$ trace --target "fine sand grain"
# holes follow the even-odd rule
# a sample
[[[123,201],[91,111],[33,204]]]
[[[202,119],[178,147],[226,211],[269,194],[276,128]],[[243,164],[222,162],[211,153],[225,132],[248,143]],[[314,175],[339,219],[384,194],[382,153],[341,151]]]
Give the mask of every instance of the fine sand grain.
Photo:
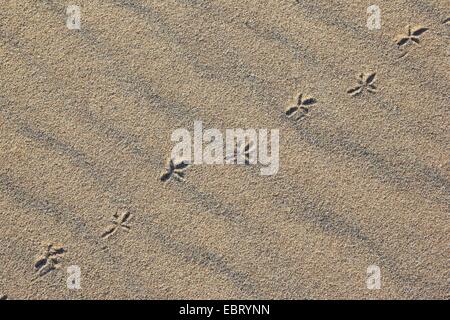
[[[367,24],[369,0],[76,0],[81,10],[81,30],[69,30],[66,25],[66,6],[75,2],[59,0],[0,1],[0,299],[443,299],[448,298],[449,192],[449,68],[450,6],[447,0],[380,0],[382,29],[369,31]],[[173,145],[170,134],[179,127],[193,130],[194,121],[202,121],[204,128],[263,128],[280,130],[280,170],[273,176],[262,176],[258,166],[191,165],[182,170],[183,179],[162,179]],[[381,290],[367,289],[367,267],[377,265],[381,272]],[[67,289],[68,267],[75,265],[81,269],[81,290]]]

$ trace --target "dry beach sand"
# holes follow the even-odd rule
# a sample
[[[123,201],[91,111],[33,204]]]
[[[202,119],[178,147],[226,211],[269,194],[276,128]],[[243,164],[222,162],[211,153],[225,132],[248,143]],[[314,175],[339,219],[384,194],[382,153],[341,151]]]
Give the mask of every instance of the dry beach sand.
[[[361,0],[76,0],[1,0],[0,23],[0,296],[9,299],[247,299],[446,299],[448,294],[449,196],[448,153],[449,137],[449,80],[448,51],[450,6],[447,0],[379,0],[375,3]],[[260,176],[259,166],[190,165],[185,171],[185,181],[160,180],[174,144],[169,138],[178,127],[192,130],[194,121],[202,121],[205,128],[263,128],[280,130],[280,169],[274,176]],[[317,101],[301,119],[285,114],[300,93]],[[66,5],[77,4],[81,9],[81,31],[66,28]],[[373,4],[381,7],[381,30],[367,29],[367,7]],[[367,290],[367,266],[378,265],[381,271],[381,290]],[[74,265],[81,268],[81,290],[66,288],[67,267]],[[377,91],[347,92],[358,85],[359,75],[373,75]],[[408,25],[413,31],[422,29],[418,44],[410,40],[399,46],[399,37],[408,34]]]

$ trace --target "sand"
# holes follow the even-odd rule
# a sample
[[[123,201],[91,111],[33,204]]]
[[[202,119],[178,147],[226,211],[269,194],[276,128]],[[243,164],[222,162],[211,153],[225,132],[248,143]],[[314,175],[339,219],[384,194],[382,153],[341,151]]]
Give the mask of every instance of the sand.
[[[66,28],[66,1],[1,1],[0,27],[0,297],[12,299],[448,299],[449,191],[448,145],[449,103],[448,45],[450,8],[446,0],[380,0],[382,29],[368,30],[368,1],[332,0],[214,0],[76,0],[82,11],[80,31]],[[194,121],[202,121],[205,128],[263,128],[280,130],[280,168],[276,175],[262,177],[258,166],[190,165],[185,171],[184,181],[160,181],[173,147],[170,134],[178,128],[193,129]],[[317,101],[300,120],[285,114],[300,94]],[[381,271],[380,289],[367,289],[368,266],[377,265]],[[77,265],[81,273],[80,289],[67,288],[68,268]],[[408,25],[412,31],[427,28],[418,38],[420,43],[397,44],[400,38],[408,35]],[[367,83],[353,96],[361,74],[364,80],[373,73],[377,92],[369,92]]]

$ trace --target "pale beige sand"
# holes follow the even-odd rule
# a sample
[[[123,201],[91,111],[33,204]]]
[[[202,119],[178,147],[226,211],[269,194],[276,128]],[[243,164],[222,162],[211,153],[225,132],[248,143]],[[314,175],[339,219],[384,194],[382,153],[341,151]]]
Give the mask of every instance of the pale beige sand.
[[[382,30],[372,31],[366,27],[368,1],[222,0],[76,0],[82,9],[82,30],[68,30],[65,25],[65,6],[74,2],[41,0],[13,1],[2,1],[0,17],[0,293],[10,299],[108,298],[189,299],[246,298],[329,299],[446,298],[448,290],[449,201],[448,150],[449,97],[448,48],[450,8],[446,0],[377,0],[382,12]],[[280,128],[280,171],[275,176],[260,176],[258,166],[189,166],[184,182],[158,180],[173,146],[169,135],[180,126],[192,129],[194,120],[202,120],[206,128]],[[287,117],[284,112],[299,92],[318,100],[301,122]],[[34,266],[48,243],[63,246],[55,269],[41,276]],[[351,96],[346,91],[356,85],[358,74],[375,72],[378,92]],[[396,46],[396,36],[406,33],[406,25],[427,27],[418,45]],[[102,238],[115,214],[130,213],[128,232],[121,227],[109,237]],[[381,290],[366,289],[366,268],[373,264],[381,267]],[[82,273],[81,290],[66,289],[67,266],[79,265]]]

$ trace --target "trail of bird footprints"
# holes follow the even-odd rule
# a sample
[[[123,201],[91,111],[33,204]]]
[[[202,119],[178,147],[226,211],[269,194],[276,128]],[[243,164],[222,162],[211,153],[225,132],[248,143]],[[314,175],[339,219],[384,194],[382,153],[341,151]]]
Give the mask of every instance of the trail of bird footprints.
[[[60,264],[66,251],[61,245],[51,244],[45,245],[44,252],[35,260],[34,269],[37,277],[33,281],[38,279],[55,270],[60,268]],[[317,102],[315,98],[298,94],[295,99],[295,103],[288,106],[284,114],[290,119],[297,121],[304,119],[308,116],[312,107],[316,106]],[[128,232],[131,230],[129,223],[132,215],[129,210],[116,211],[113,216],[110,224],[101,235],[101,238],[107,239],[115,234],[120,230]],[[173,180],[181,182],[185,181],[185,172],[189,165],[187,162],[177,159],[169,158],[165,171],[160,177],[161,182],[167,182]],[[366,91],[370,93],[377,93],[377,87],[375,84],[377,75],[375,72],[359,74],[357,78],[357,85],[346,90],[349,95],[354,96],[361,95]],[[420,45],[422,36],[430,29],[420,26],[412,27],[408,25],[406,28],[406,33],[398,36],[395,41],[399,49],[403,49],[411,45]],[[242,153],[244,162],[247,166],[250,161],[250,155],[254,148],[252,144],[247,143],[236,147],[233,154],[225,156],[225,161],[235,163]],[[446,18],[441,24],[450,25],[450,18]],[[0,300],[4,300],[8,299],[8,295],[0,295]],[[405,51],[400,58],[405,57],[410,51]]]
[[[295,97],[295,103],[288,106],[285,111],[285,115],[290,119],[297,121],[304,119],[310,114],[311,108],[315,107],[317,103],[317,99],[300,93]],[[378,89],[376,84],[377,76],[377,72],[371,72],[367,73],[362,73],[357,76],[357,84],[346,91],[351,97],[361,95],[365,92],[373,93],[377,93]],[[185,171],[189,164],[185,162],[174,159],[169,159],[165,171],[160,177],[161,182],[166,182],[170,180],[185,181]],[[430,29],[422,26],[418,26],[412,27],[408,25],[406,29],[406,33],[397,36],[396,43],[399,48],[402,48],[412,44],[420,45],[421,41],[421,37]],[[238,154],[242,154],[242,146],[237,146],[233,155],[227,155],[224,159],[228,162],[237,160]],[[249,164],[250,156],[252,146],[246,144],[243,151],[245,164]],[[405,57],[410,51],[406,51],[399,58]],[[442,23],[449,24],[450,17]]]
[[[64,255],[65,250],[62,246],[53,244],[47,244],[42,255],[35,261],[34,269],[37,276],[36,280],[54,270],[58,269],[60,262]]]
[[[120,229],[124,230],[124,231],[128,232],[130,231],[130,227],[128,223],[132,216],[131,212],[127,211],[129,210],[125,210],[121,212],[117,212],[113,215],[112,224],[109,225],[102,234],[101,237],[104,239],[106,239],[113,235]]]
[[[295,105],[290,105],[285,111],[285,115],[289,118],[294,119],[295,121],[303,119],[307,116],[310,111],[310,107],[316,104],[316,99],[309,97],[304,98],[302,94],[298,94]],[[378,90],[376,84],[376,71],[371,73],[362,73],[357,76],[357,85],[348,89],[347,88],[347,93],[352,96],[357,96],[362,94],[366,91],[370,93],[376,93]],[[411,44],[419,45],[421,42],[421,37],[430,29],[419,25],[412,28],[409,24],[406,28],[406,33],[396,37],[396,44],[401,50]],[[406,51],[401,54],[400,58],[406,57],[410,51]],[[448,18],[442,23],[450,26],[450,18]]]

